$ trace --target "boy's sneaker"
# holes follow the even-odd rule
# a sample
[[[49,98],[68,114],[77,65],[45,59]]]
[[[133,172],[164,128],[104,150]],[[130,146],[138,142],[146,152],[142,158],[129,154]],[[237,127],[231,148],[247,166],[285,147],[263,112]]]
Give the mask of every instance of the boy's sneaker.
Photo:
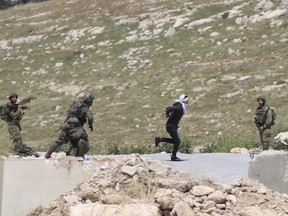
[[[160,137],[155,137],[155,145],[157,148],[160,142]]]
[[[175,156],[171,156],[171,161],[181,161],[183,160]]]

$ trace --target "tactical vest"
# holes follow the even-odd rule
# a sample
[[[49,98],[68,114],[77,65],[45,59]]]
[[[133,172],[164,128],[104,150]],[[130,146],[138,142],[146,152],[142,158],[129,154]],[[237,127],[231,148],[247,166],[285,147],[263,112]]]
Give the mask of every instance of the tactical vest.
[[[255,123],[256,125],[261,127],[261,126],[265,125],[265,124],[267,120],[267,112],[269,108],[268,106],[263,106],[265,107],[259,107],[256,109],[255,116]]]

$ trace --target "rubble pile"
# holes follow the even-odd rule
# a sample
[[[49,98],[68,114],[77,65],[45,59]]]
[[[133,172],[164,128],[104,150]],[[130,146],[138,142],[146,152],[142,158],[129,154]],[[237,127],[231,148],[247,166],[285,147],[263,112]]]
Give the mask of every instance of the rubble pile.
[[[283,216],[288,214],[288,195],[276,192],[266,187],[257,181],[246,178],[240,179],[231,185],[222,185],[216,184],[208,180],[194,178],[184,173],[180,173],[165,165],[158,161],[154,161],[139,155],[124,155],[120,156],[97,156],[93,157],[88,161],[95,167],[95,171],[91,177],[79,184],[72,190],[62,195],[49,205],[45,206],[40,206],[28,215],[31,216],[57,216],[61,215],[66,216],[79,216],[83,215],[92,216],[96,215],[107,216],[115,215],[120,216],[163,216],[218,216],[222,215],[227,216]],[[79,162],[85,164],[87,161]]]

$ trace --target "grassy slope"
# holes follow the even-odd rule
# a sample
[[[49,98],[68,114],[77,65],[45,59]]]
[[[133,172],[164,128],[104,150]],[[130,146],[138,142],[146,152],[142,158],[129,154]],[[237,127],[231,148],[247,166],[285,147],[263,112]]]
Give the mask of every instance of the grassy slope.
[[[234,142],[241,140],[240,144],[255,143],[257,136],[253,123],[253,111],[256,105],[254,97],[264,93],[269,99],[270,104],[278,108],[279,119],[274,132],[286,130],[286,112],[284,108],[287,101],[287,95],[282,88],[269,92],[262,92],[262,88],[269,85],[286,83],[285,74],[287,67],[287,47],[279,41],[286,31],[287,15],[280,18],[285,24],[275,28],[270,28],[270,21],[265,21],[255,24],[248,24],[243,30],[235,23],[235,19],[222,19],[190,29],[177,27],[177,34],[172,37],[163,37],[163,33],[157,38],[141,40],[131,43],[117,43],[126,37],[129,32],[135,31],[139,33],[138,24],[115,25],[116,17],[125,16],[149,21],[149,16],[142,14],[166,12],[170,17],[184,14],[189,10],[198,9],[189,16],[190,21],[206,18],[228,10],[241,2],[230,5],[217,4],[213,1],[156,1],[148,4],[144,1],[136,1],[132,4],[127,1],[109,1],[105,0],[69,1],[60,0],[14,7],[0,12],[0,40],[38,35],[46,37],[38,42],[11,45],[12,49],[0,52],[0,68],[1,92],[0,99],[3,104],[8,94],[16,90],[23,98],[34,95],[39,98],[32,102],[33,111],[27,113],[22,123],[24,129],[23,134],[25,141],[39,150],[46,150],[48,144],[58,136],[54,131],[64,121],[68,105],[77,97],[71,93],[73,88],[82,91],[92,91],[97,98],[93,107],[95,118],[95,131],[89,134],[93,153],[114,153],[118,151],[127,152],[131,151],[142,152],[153,151],[153,137],[157,134],[165,134],[163,128],[165,120],[160,113],[177,98],[179,94],[185,93],[193,98],[188,114],[181,124],[185,142],[191,145],[201,145],[215,142],[215,138],[220,130],[226,137],[232,136]],[[103,32],[93,37],[87,33],[77,41],[65,43],[65,37],[70,30],[93,27],[106,27]],[[232,80],[224,80],[225,75],[244,76],[252,76],[247,81]],[[240,9],[248,16],[253,15],[253,4]],[[129,59],[135,61],[135,65],[127,65],[128,60],[120,57],[130,52]],[[229,98],[222,96],[241,90],[241,95]],[[228,54],[228,49],[239,50],[239,55]],[[163,26],[163,31],[167,30],[175,23],[171,22]],[[210,30],[200,34],[197,30],[210,26]],[[112,46],[101,46],[98,42],[109,41]],[[144,67],[140,65],[147,59],[153,63]],[[5,123],[1,122],[1,133],[6,133]],[[209,35],[214,31],[221,34],[214,38]],[[234,26],[234,31],[226,31],[227,26]],[[234,43],[233,39],[242,38],[241,43]],[[94,45],[96,49],[84,49],[89,45]],[[64,63],[60,69],[54,66],[58,63]],[[55,111],[56,105],[62,105],[62,109]],[[152,30],[156,27],[152,23],[147,30]],[[66,94],[58,90],[67,87]],[[52,84],[57,86],[53,91],[49,88]],[[217,42],[222,42],[222,46],[217,46]],[[45,69],[45,73],[41,73],[40,69]],[[255,79],[261,75],[264,79]]]

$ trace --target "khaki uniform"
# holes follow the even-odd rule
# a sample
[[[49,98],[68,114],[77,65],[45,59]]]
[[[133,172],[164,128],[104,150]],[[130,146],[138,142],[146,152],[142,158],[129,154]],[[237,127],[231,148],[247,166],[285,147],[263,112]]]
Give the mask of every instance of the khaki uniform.
[[[8,131],[11,139],[13,143],[14,144],[18,142],[22,142],[21,129],[20,122],[21,118],[22,120],[23,114],[22,110],[17,108],[17,105],[14,105],[10,103],[9,102],[6,106],[6,114],[8,118]]]
[[[21,156],[30,156],[34,155],[37,157],[41,156],[25,144],[23,142],[21,134],[21,127],[20,122],[22,118],[24,113],[16,104],[9,103],[6,105],[6,109],[5,111],[7,116],[8,130],[10,137],[11,141],[12,139],[13,146],[12,148],[15,153]]]
[[[263,146],[263,150],[268,150],[269,148],[269,144],[271,140],[271,132],[272,116],[272,112],[268,105],[263,105],[265,106],[258,106],[255,113],[255,124],[259,131],[260,138],[262,146]]]

